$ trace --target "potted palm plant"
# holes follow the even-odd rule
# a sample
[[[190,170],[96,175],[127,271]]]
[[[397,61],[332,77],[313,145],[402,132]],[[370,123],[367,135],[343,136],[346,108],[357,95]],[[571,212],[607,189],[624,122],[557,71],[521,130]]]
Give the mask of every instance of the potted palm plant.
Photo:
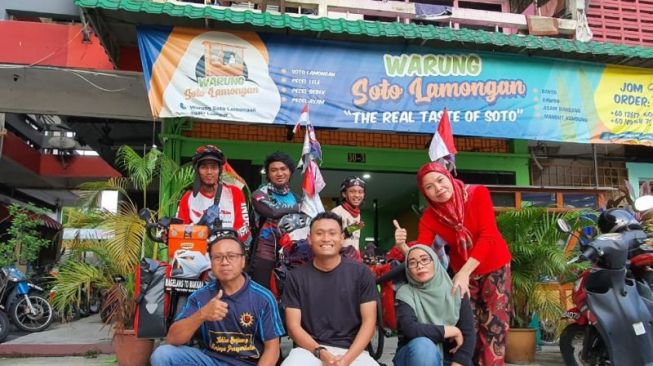
[[[79,303],[84,292],[92,290],[103,293],[102,320],[112,326],[114,348],[119,364],[125,366],[147,365],[154,342],[135,338],[133,328],[135,307],[134,294],[135,271],[140,259],[146,256],[156,258],[159,253],[157,244],[150,242],[145,233],[145,223],[139,218],[137,205],[130,196],[129,191],[142,192],[143,202],[147,202],[147,189],[158,176],[165,177],[169,192],[178,192],[168,196],[166,202],[160,202],[160,207],[169,210],[176,203],[184,189],[192,183],[193,171],[191,167],[180,167],[165,157],[160,151],[153,149],[141,156],[129,147],[123,146],[118,150],[117,161],[126,172],[126,176],[122,178],[111,178],[106,181],[85,183],[80,188],[84,193],[78,209],[69,211],[66,226],[71,227],[95,227],[105,230],[108,240],[77,240],[70,243],[71,255],[61,266],[55,280],[57,291],[53,302],[58,311],[66,311],[70,304]],[[108,190],[119,192],[119,200],[116,212],[96,209],[101,192]],[[93,254],[93,261],[81,261],[80,257],[89,253]],[[92,216],[96,220],[88,221]]]
[[[536,348],[535,329],[528,329],[534,314],[547,319],[559,319],[564,310],[557,294],[546,290],[545,281],[558,281],[562,278],[571,278],[577,265],[567,263],[568,259],[564,252],[564,244],[565,234],[558,232],[555,221],[560,217],[572,222],[578,222],[579,212],[553,213],[543,208],[528,207],[518,210],[504,212],[497,217],[498,227],[508,244],[513,257],[511,262],[512,278],[512,297],[513,315],[507,342],[506,361],[512,363],[529,363],[533,361]]]

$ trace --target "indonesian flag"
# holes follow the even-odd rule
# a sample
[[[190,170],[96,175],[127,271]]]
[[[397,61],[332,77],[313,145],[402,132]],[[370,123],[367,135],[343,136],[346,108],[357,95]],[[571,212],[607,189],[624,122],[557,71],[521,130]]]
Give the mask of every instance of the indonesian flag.
[[[446,108],[445,108],[429,147],[429,156],[431,161],[435,161],[440,159],[449,157],[453,158],[457,151],[455,147],[447,110]]]
[[[299,119],[297,123],[295,125],[292,131],[293,135],[296,135],[299,131],[301,127],[302,123],[306,125],[311,122],[309,122],[309,115],[308,106],[309,105],[305,104]]]
[[[221,179],[223,182],[237,186],[241,191],[247,185],[245,180],[234,170],[227,161],[223,167],[223,170],[221,175]]]
[[[319,194],[326,185],[316,160],[322,160],[322,154],[320,145],[316,138],[314,129],[310,122],[308,115],[308,106],[306,105],[300,117],[300,123],[306,124],[306,131],[302,148],[302,155],[298,167],[302,167],[303,179],[302,183],[303,197],[301,207],[301,211],[314,218],[318,213],[325,211],[322,203]]]

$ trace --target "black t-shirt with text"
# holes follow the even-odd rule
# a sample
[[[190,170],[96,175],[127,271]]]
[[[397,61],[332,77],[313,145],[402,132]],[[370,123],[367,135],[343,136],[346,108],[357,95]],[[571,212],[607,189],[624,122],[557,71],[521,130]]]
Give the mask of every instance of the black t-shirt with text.
[[[328,272],[323,272],[314,267],[312,262],[307,263],[289,272],[282,298],[282,304],[284,308],[295,308],[301,310],[301,325],[319,344],[345,348],[350,347],[359,330],[362,320],[360,310],[361,304],[377,300],[379,295],[376,288],[375,279],[371,271],[364,265],[345,259],[334,269]]]

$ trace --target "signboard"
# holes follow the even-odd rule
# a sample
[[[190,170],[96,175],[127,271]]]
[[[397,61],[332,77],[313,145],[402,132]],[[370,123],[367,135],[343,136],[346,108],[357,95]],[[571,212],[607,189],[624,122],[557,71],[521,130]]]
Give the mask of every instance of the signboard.
[[[312,125],[323,127],[425,133],[433,133],[443,109],[448,108],[454,135],[592,143],[653,144],[653,70],[513,55],[447,50],[391,44],[340,42],[247,32],[212,31],[180,28],[138,28],[138,40],[152,113],[156,118],[187,117],[209,120],[295,125],[304,105],[309,104]]]

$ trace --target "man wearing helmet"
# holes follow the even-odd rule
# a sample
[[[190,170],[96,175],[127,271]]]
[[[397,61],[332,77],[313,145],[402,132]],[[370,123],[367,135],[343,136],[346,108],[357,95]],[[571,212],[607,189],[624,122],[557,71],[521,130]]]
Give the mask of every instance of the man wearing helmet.
[[[248,244],[250,240],[249,221],[246,199],[242,191],[237,187],[220,181],[220,176],[223,167],[226,162],[226,158],[220,149],[212,145],[205,145],[197,148],[192,160],[195,171],[195,178],[192,191],[185,192],[180,201],[177,216],[185,224],[197,224],[207,209],[217,203],[219,207],[219,216],[222,227],[231,228],[238,232],[239,240]]]
[[[279,241],[281,234],[278,225],[280,219],[287,214],[300,212],[299,199],[290,191],[289,182],[295,168],[293,160],[285,153],[278,151],[267,156],[264,165],[266,176],[268,183],[257,190],[252,194],[252,204],[257,215],[258,231],[255,241],[255,248],[251,259],[249,271],[253,280],[270,289],[271,275],[276,263],[276,253],[279,248]]]
[[[341,197],[344,203],[336,207],[331,211],[337,214],[342,218],[345,239],[343,243],[343,251],[346,255],[355,259],[360,259],[360,255],[359,242],[361,231],[365,224],[361,220],[360,207],[365,197],[365,181],[358,177],[354,176],[350,176],[343,181],[340,188]],[[347,252],[355,249],[355,252],[347,253]]]

